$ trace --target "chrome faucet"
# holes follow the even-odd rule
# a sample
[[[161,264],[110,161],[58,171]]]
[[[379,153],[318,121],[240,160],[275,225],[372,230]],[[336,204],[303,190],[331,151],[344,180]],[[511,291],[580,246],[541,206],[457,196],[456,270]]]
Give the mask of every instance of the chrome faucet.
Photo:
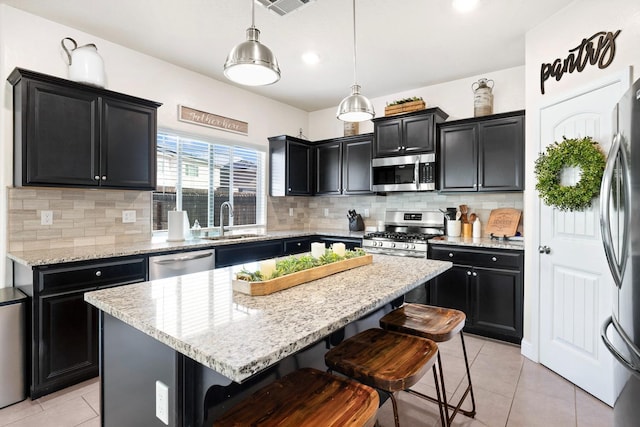
[[[233,217],[233,207],[229,201],[226,201],[221,204],[220,209],[219,221],[220,227],[220,237],[224,236],[223,214],[224,207],[226,206],[228,207],[229,219],[229,223],[231,222],[230,218]]]

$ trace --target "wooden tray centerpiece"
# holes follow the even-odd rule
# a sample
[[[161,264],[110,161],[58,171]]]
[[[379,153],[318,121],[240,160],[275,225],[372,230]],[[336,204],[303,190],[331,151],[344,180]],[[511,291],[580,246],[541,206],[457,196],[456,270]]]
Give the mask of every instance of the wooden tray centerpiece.
[[[263,296],[350,269],[372,263],[373,256],[365,253],[361,248],[353,251],[346,251],[344,256],[337,255],[329,249],[321,257],[316,258],[309,254],[296,257],[289,257],[278,260],[273,259],[260,262],[261,270],[268,273],[264,274],[260,271],[252,272],[244,270],[236,274],[236,278],[232,282],[232,290],[253,296]],[[270,276],[267,280],[263,279],[266,274]],[[269,270],[274,271],[269,275]]]

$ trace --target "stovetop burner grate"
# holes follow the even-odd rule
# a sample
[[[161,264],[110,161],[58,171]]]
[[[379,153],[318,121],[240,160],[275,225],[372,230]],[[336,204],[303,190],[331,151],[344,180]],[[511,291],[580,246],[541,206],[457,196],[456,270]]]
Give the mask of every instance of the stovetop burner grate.
[[[374,232],[366,234],[363,238],[370,239],[385,239],[397,241],[426,241],[435,237],[439,236],[439,234],[421,233],[414,233],[396,232],[383,231],[379,232]]]

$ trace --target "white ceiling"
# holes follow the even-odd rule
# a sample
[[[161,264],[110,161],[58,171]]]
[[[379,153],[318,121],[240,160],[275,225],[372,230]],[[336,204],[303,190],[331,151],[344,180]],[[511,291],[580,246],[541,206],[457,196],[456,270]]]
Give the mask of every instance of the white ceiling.
[[[372,98],[524,64],[525,33],[574,0],[480,0],[479,10],[463,15],[452,10],[450,0],[357,0],[356,7],[358,78],[363,95]],[[228,83],[222,73],[222,67],[228,53],[234,45],[245,40],[245,32],[251,23],[251,0],[0,0],[9,5],[114,42]],[[261,32],[260,40],[272,50],[278,59],[282,72],[282,79],[272,86],[245,89],[309,111],[337,106],[341,99],[349,94],[353,82],[352,7],[349,0],[316,0],[287,15],[279,16],[256,3],[256,26]],[[300,56],[308,50],[315,50],[320,57],[320,63],[314,66],[304,65]]]

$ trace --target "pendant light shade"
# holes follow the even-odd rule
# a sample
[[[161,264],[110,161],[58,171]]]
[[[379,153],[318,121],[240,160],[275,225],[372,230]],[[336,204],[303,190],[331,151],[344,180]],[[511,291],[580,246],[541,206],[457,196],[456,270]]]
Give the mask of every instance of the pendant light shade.
[[[337,113],[338,119],[348,122],[359,122],[371,119],[375,116],[373,105],[371,103],[368,99],[359,93],[360,89],[360,85],[354,84],[352,87],[352,91],[351,95],[344,98],[339,105]]]
[[[337,118],[343,121],[350,122],[359,122],[372,119],[376,115],[372,104],[367,98],[360,94],[360,85],[358,85],[356,72],[357,64],[356,34],[355,9],[355,0],[353,0],[353,36],[354,54],[353,58],[354,64],[354,83],[351,88],[351,95],[343,99],[340,104],[337,111]]]
[[[255,5],[254,0],[251,0],[252,4],[252,26],[246,30],[247,40],[237,45],[232,49],[227,58],[224,65],[224,74],[230,80],[243,85],[252,86],[257,86],[273,84],[280,79],[280,69],[276,57],[267,46],[259,42],[260,31],[255,26]]]

